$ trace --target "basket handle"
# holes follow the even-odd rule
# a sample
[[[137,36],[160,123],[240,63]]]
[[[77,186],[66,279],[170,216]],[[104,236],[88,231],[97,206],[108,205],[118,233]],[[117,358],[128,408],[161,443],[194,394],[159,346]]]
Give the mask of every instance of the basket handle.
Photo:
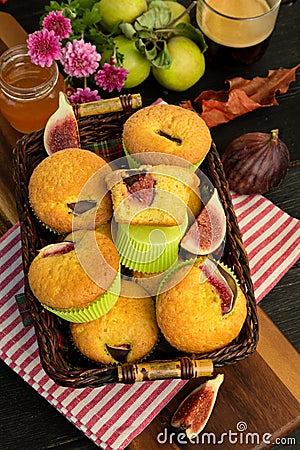
[[[140,94],[134,94],[130,95],[125,95],[118,97],[107,99],[103,99],[98,101],[80,104],[74,105],[74,112],[77,119],[84,117],[96,115],[102,115],[120,111],[128,112],[129,109],[139,109],[142,105],[142,99]]]
[[[195,360],[185,357],[174,361],[164,361],[144,362],[133,364],[124,364],[118,367],[118,378],[119,382],[130,383],[162,379],[169,379],[178,378],[184,379],[197,378],[205,376],[211,376],[213,373],[213,361],[210,359]]]

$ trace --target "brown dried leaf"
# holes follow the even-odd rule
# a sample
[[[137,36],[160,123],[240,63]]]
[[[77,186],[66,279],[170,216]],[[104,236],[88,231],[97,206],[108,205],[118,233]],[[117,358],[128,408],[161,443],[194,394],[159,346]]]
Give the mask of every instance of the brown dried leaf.
[[[194,101],[202,110],[201,116],[205,121],[209,128],[228,122],[237,117],[252,111],[258,108],[263,107],[278,105],[275,95],[278,93],[282,94],[288,91],[291,82],[295,81],[295,74],[300,64],[290,69],[281,68],[276,70],[270,70],[267,77],[254,77],[251,81],[241,77],[237,77],[227,80],[229,86],[228,90],[215,91],[211,90],[203,91]],[[192,103],[189,100],[181,105],[188,109],[193,109]]]

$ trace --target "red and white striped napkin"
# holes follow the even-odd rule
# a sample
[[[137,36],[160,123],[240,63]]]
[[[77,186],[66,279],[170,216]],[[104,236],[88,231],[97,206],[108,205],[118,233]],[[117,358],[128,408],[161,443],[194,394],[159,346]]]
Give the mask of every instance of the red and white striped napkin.
[[[7,364],[76,426],[101,448],[120,450],[129,444],[151,421],[181,388],[186,382],[181,380],[170,380],[139,383],[132,385],[115,384],[93,389],[86,388],[78,390],[58,386],[46,375],[40,364],[37,345],[33,328],[23,326],[15,300],[15,295],[23,291],[23,280],[20,233],[19,226],[15,225],[0,241],[0,356]],[[300,257],[300,221],[291,217],[262,196],[254,196],[233,194],[233,202],[249,259],[257,303],[261,300]]]

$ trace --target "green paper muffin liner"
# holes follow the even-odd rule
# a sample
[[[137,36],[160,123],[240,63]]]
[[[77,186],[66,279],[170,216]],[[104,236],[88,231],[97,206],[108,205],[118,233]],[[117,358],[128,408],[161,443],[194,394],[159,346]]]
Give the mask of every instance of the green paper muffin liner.
[[[130,169],[138,169],[141,165],[141,163],[130,154],[127,149],[122,139],[122,143],[125,155],[126,155],[127,161]],[[194,172],[197,170],[202,163],[204,161],[205,157],[198,162],[194,164],[191,164],[191,165],[187,167]]]
[[[31,210],[35,217],[38,221],[42,227],[43,227],[47,230],[53,233],[53,234],[60,235],[60,236],[65,234],[64,232],[60,232],[52,228],[44,222],[39,218],[30,202],[29,202]]]
[[[118,228],[116,240],[116,246],[120,255],[120,262],[129,269],[144,273],[155,273],[164,271],[174,264],[178,257],[179,243],[186,230],[188,223],[188,218],[187,214],[184,221],[180,226],[168,227],[144,226],[125,224],[118,224]]]
[[[120,292],[121,288],[121,274],[119,270],[114,281],[108,291],[107,291],[101,296],[89,305],[83,308],[73,309],[64,310],[47,306],[43,304],[42,305],[45,309],[55,314],[65,320],[71,322],[76,323],[80,323],[92,321],[102,316],[108,312],[114,305],[119,297]]]
[[[130,169],[135,169],[139,168],[141,164],[128,152],[126,148],[123,139],[122,142],[123,148],[127,159],[128,165]]]

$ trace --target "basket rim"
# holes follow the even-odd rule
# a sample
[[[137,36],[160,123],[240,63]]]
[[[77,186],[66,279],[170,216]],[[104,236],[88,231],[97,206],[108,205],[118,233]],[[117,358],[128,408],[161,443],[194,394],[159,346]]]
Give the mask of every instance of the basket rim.
[[[69,362],[64,359],[64,354],[55,335],[57,328],[64,334],[66,326],[62,320],[50,312],[43,309],[39,302],[35,299],[30,290],[27,277],[29,265],[39,245],[44,241],[53,237],[33,216],[28,200],[27,192],[29,176],[28,168],[34,166],[42,159],[47,156],[42,146],[43,130],[24,136],[17,142],[13,152],[13,174],[15,182],[15,192],[17,208],[20,221],[22,248],[22,258],[25,280],[25,296],[29,304],[39,348],[41,363],[46,373],[59,385],[73,387],[97,387],[105,384],[118,382],[117,366],[106,366],[100,367],[96,363],[92,368],[89,364],[84,367],[70,367]],[[210,174],[207,175],[217,189],[226,215],[228,229],[226,241],[229,248],[228,254],[229,262],[234,261],[233,268],[246,297],[248,313],[241,333],[232,343],[216,351],[199,355],[191,355],[179,354],[167,359],[150,359],[150,362],[172,361],[187,357],[194,359],[212,359],[215,368],[236,362],[249,356],[256,350],[258,339],[258,320],[256,308],[256,304],[247,255],[242,242],[242,238],[233,207],[228,186],[216,146],[213,142],[211,148],[205,159],[205,170]],[[99,137],[99,129],[101,140],[110,139],[117,131],[121,137],[122,125],[130,113],[126,111],[107,115],[81,119],[79,123],[80,135],[84,143]]]

